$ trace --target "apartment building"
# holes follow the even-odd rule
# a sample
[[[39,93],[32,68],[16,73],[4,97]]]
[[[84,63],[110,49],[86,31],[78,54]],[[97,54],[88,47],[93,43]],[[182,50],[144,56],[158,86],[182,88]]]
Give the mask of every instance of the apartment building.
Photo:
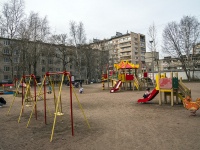
[[[146,52],[145,55],[145,65],[142,66],[142,70],[145,72],[157,72],[161,69],[159,63],[159,52],[153,51],[151,52]]]
[[[175,72],[173,71],[179,72],[183,71],[182,64],[178,58],[173,58],[170,56],[166,57],[163,58],[165,59],[160,59],[159,62],[160,70],[163,71],[171,71]],[[193,70],[196,71],[200,71],[200,54],[194,54],[192,55],[191,53],[190,58],[191,58],[189,61],[185,55],[184,58],[186,62],[186,66],[188,70],[193,71]]]
[[[125,33],[127,34],[123,34],[119,32],[116,32],[116,35],[111,37],[110,39],[100,40],[98,40],[98,44],[97,45],[97,40],[94,40],[93,43],[95,48],[98,48],[102,50],[106,50],[109,51],[109,65],[113,67],[114,63],[118,63],[122,60],[127,60],[132,63],[134,64],[138,64],[141,66],[144,66],[145,62],[146,45],[145,42],[145,35],[139,33],[129,32]],[[140,66],[139,72],[140,71],[141,73],[142,70]],[[103,48],[102,49],[102,44],[105,47]],[[101,44],[101,45],[99,44],[100,42]]]
[[[63,70],[63,64],[61,60],[54,56],[57,55],[62,55],[58,49],[58,48],[62,47],[59,45],[55,45],[47,43],[39,42],[40,41],[35,42],[19,40],[13,39],[13,40],[6,38],[0,38],[0,64],[1,62],[0,71],[0,82],[8,80],[13,80],[13,77],[19,79],[24,75],[35,74],[39,80],[43,77],[46,72],[61,71]],[[35,71],[33,67],[35,60],[33,55],[35,55],[36,62],[35,67]],[[66,69],[71,69],[72,72],[73,70],[74,69],[70,66],[66,66]]]
[[[73,75],[75,80],[84,80],[89,79],[87,81],[100,79],[102,74],[101,70],[103,65],[102,63],[108,64],[108,55],[109,57],[108,51],[103,52],[97,49],[95,50],[91,49],[89,45],[83,45],[77,49],[73,46],[68,46],[61,44],[58,45],[50,43],[46,43],[39,41],[33,42],[33,41],[13,39],[4,38],[0,37],[0,64],[1,62],[0,71],[0,82],[7,80],[13,80],[13,78],[20,79],[24,75],[28,75],[32,74],[36,75],[38,80],[42,79],[46,72],[56,72],[65,70],[69,72]],[[76,53],[76,49],[79,53],[79,65],[77,62]],[[59,74],[58,76],[53,77],[55,81],[60,79]]]
[[[145,42],[145,35],[139,34],[132,32],[124,34],[117,32],[115,36],[111,37],[111,41],[114,46],[113,53],[114,54],[110,56],[113,57],[116,63],[120,62],[122,60],[127,60],[132,63],[135,64],[139,64],[141,67],[145,62],[146,45]]]

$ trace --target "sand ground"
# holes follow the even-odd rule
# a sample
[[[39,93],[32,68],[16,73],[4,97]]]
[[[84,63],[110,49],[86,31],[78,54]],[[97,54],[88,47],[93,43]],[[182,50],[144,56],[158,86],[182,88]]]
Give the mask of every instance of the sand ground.
[[[8,103],[4,107],[0,108],[0,150],[51,150],[55,149],[62,150],[141,150],[183,150],[200,149],[200,111],[197,111],[197,116],[190,116],[190,112],[184,108],[182,104],[170,106],[170,103],[159,106],[158,103],[158,96],[148,103],[144,104],[137,104],[137,100],[142,97],[144,91],[123,91],[115,93],[110,93],[109,90],[101,90],[101,84],[91,84],[89,85],[83,85],[84,89],[84,94],[78,94],[78,89],[75,89],[78,99],[82,105],[83,109],[91,127],[90,130],[88,127],[79,106],[75,96],[73,94],[74,133],[73,137],[71,132],[70,111],[69,88],[68,86],[63,87],[62,96],[62,107],[64,115],[62,116],[57,116],[55,130],[52,143],[50,140],[54,117],[54,109],[53,94],[47,94],[47,125],[44,124],[44,108],[43,101],[38,101],[37,107],[38,117],[36,121],[34,114],[27,129],[26,127],[32,107],[24,107],[24,111],[19,124],[18,120],[21,108],[21,98],[17,96],[9,115],[6,115],[13,99],[13,95],[2,95]],[[185,83],[192,91],[193,100],[200,96],[200,83]],[[56,92],[58,96],[58,89]]]

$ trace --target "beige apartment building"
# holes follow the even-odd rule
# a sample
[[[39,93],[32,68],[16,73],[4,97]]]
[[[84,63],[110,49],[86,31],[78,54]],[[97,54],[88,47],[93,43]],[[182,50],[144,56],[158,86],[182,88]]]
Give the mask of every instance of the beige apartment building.
[[[146,46],[145,41],[146,43],[145,35],[139,33],[129,32],[125,33],[127,34],[121,34],[123,33],[116,32],[116,35],[111,37],[110,39],[103,40],[99,40],[95,39],[93,45],[94,48],[97,48],[102,50],[109,51],[109,66],[113,66],[115,64],[113,63],[118,63],[122,60],[127,60],[132,63],[134,64],[138,64],[141,66],[145,66],[145,60]],[[142,70],[140,66],[139,72],[143,71]]]
[[[35,42],[33,41],[14,39],[13,40],[6,38],[0,37],[0,64],[1,62],[0,71],[0,82],[12,81],[11,82],[15,79],[20,79],[23,75],[27,75],[34,74],[40,82],[44,76],[46,72],[57,72],[66,70],[71,73],[75,80],[96,80],[101,78],[102,62],[106,64],[105,59],[108,63],[108,51],[105,51],[104,55],[101,57],[102,51],[98,50],[99,49],[94,50],[88,46],[86,46],[79,50],[81,58],[80,71],[78,68],[77,61],[75,55],[75,46],[58,45],[50,43],[46,43],[38,41]],[[53,77],[55,82],[61,79],[58,74],[57,76]],[[103,57],[103,60],[99,59]],[[81,72],[81,75],[78,73]]]
[[[159,52],[153,51],[151,52],[146,52],[145,55],[145,64],[142,69],[144,72],[157,72],[161,69],[159,63]]]
[[[0,82],[3,82],[9,80],[13,80],[13,77],[17,79],[21,79],[22,75],[26,75],[35,74],[38,79],[40,79],[44,76],[46,72],[61,71],[63,70],[63,66],[61,60],[54,56],[55,55],[50,55],[50,51],[55,51],[57,55],[61,55],[57,49],[61,46],[59,45],[55,45],[47,43],[26,41],[26,44],[24,41],[20,40],[4,38],[0,37],[0,64],[1,62],[0,71]],[[36,61],[37,61],[35,73],[34,74],[33,66],[31,66],[32,60],[34,58],[29,56],[34,54],[30,52],[32,52],[33,50],[37,51]],[[71,66],[67,66],[67,70],[73,71],[73,69]],[[33,49],[36,45],[37,49]]]

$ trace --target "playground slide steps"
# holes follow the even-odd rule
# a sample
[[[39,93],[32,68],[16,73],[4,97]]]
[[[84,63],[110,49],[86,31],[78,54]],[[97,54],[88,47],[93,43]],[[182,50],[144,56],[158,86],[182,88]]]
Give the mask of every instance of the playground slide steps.
[[[137,82],[134,81],[134,85],[138,91],[139,88],[139,84],[138,86]]]
[[[178,92],[178,96],[182,101],[183,99],[186,95],[189,95],[191,98],[191,90],[187,88],[183,82],[182,81],[181,79],[179,82],[178,88],[179,94]]]
[[[140,84],[139,80],[135,77],[134,81],[134,85],[138,91],[139,89],[140,91]]]
[[[178,95],[179,99],[184,100],[182,99],[186,96],[184,95],[183,94],[179,92]]]

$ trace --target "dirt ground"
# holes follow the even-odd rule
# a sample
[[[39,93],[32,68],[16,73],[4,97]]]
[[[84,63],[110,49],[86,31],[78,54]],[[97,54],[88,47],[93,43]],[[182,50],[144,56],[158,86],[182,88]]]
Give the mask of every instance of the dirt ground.
[[[71,132],[70,111],[69,88],[68,86],[63,87],[62,96],[62,107],[64,115],[62,116],[57,116],[55,130],[52,143],[50,140],[54,117],[54,111],[53,94],[47,94],[47,125],[44,124],[44,106],[43,101],[38,101],[37,107],[38,117],[36,121],[34,114],[27,129],[26,127],[31,111],[32,107],[24,107],[24,112],[21,117],[20,123],[18,123],[21,107],[21,98],[17,96],[9,115],[6,115],[13,99],[13,95],[2,95],[8,103],[4,107],[0,108],[0,150],[51,150],[55,149],[62,150],[141,150],[177,150],[200,149],[200,111],[197,111],[197,116],[190,116],[190,112],[184,108],[182,104],[175,105],[172,107],[169,102],[160,106],[158,104],[158,95],[151,101],[145,104],[137,104],[137,100],[142,97],[144,91],[122,91],[115,93],[110,93],[109,90],[102,90],[101,84],[91,84],[89,85],[83,85],[84,90],[84,94],[79,94],[77,89],[75,89],[78,99],[82,105],[83,109],[91,127],[89,130],[82,112],[74,95],[73,96],[74,135],[73,137]],[[192,96],[193,100],[200,96],[200,83],[185,83],[192,91]],[[58,96],[58,89],[56,92]]]

